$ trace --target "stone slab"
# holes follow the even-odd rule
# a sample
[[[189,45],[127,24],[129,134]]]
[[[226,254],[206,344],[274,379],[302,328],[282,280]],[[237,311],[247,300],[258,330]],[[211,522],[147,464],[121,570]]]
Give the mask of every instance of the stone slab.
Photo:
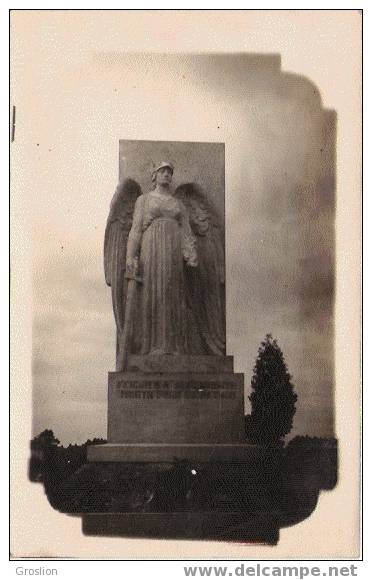
[[[202,540],[212,539],[217,540],[228,540],[275,545],[279,539],[279,529],[277,524],[270,514],[262,514],[261,518],[248,513],[234,512],[199,512],[195,513],[183,512],[170,512],[168,513],[126,513],[84,514],[82,520],[82,527],[84,535],[152,538]]]
[[[164,355],[160,356],[148,355],[129,355],[127,372],[141,372],[146,373],[163,372],[168,373],[172,372],[185,373],[195,372],[200,373],[233,373],[233,356],[227,356],[193,355]]]
[[[259,458],[262,453],[262,449],[259,446],[247,444],[156,444],[149,443],[145,444],[108,444],[98,445],[89,445],[87,450],[89,462],[128,462],[139,463],[146,462],[159,463],[164,462],[171,463],[177,460],[184,460],[194,463],[204,463],[225,462],[234,463],[239,462],[244,463],[251,462]]]
[[[159,373],[118,372],[109,374],[108,413],[108,443],[244,443],[244,374],[222,373]]]

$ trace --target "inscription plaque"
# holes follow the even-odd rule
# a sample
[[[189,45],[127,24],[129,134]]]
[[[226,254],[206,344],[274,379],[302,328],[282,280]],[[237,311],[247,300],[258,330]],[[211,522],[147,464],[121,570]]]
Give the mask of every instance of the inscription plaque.
[[[215,383],[210,383],[206,385],[198,383],[194,381],[178,381],[173,383],[166,381],[120,381],[117,385],[117,396],[122,399],[159,399],[176,400],[184,398],[189,399],[236,399],[235,387],[237,386],[233,383],[225,383],[221,389],[221,384]]]
[[[227,443],[244,441],[244,426],[243,375],[228,373],[193,373],[193,377],[185,377],[185,373],[140,374],[133,372],[125,373],[109,373],[109,384],[108,440],[112,443],[195,443],[218,442]]]

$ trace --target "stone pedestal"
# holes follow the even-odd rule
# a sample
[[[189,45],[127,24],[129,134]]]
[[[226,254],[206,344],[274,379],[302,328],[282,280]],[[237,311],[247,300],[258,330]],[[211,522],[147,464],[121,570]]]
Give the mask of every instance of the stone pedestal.
[[[187,460],[193,462],[228,461],[249,461],[255,447],[244,443],[244,375],[233,373],[233,357],[201,356],[144,356],[132,355],[129,359],[127,372],[109,372],[108,403],[108,444],[88,447],[88,460],[103,462],[171,462],[175,460]]]
[[[153,513],[87,514],[83,519],[83,533],[90,536],[123,536],[135,538],[150,538],[199,540],[234,541],[273,545],[277,544],[279,537],[279,529],[277,524],[269,514],[264,514],[260,516],[228,511],[227,512],[195,513],[180,512],[159,514]]]
[[[197,356],[130,356],[127,371],[109,373],[108,406],[108,444],[88,446],[88,466],[92,471],[89,481],[93,488],[105,484],[107,505],[100,499],[102,513],[84,513],[83,518],[83,530],[86,535],[229,540],[240,540],[276,544],[278,537],[278,528],[268,511],[272,495],[265,475],[268,469],[271,474],[276,472],[271,454],[264,454],[259,446],[245,443],[244,428],[244,375],[233,373],[233,357]],[[269,481],[276,478],[272,474]]]

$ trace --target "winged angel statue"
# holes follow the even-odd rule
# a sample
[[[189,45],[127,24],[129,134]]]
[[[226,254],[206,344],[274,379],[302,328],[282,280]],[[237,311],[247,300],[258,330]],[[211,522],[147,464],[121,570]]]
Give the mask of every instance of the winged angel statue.
[[[171,183],[174,169],[171,163],[163,162],[152,168],[153,191],[143,194],[138,183],[132,179],[127,179],[119,185],[112,200],[105,233],[104,252],[105,281],[111,287],[113,308],[117,331],[116,370],[125,370],[129,354],[156,355],[208,354],[221,355],[225,354],[225,282],[223,241],[217,217],[201,188],[196,184],[181,184],[173,193]]]

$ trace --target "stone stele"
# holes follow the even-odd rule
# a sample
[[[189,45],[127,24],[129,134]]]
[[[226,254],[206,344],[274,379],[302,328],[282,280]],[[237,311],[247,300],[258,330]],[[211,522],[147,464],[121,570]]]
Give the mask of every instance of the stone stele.
[[[110,372],[108,382],[108,441],[106,445],[88,446],[89,462],[171,462],[175,460],[187,460],[193,462],[230,461],[248,461],[257,450],[244,442],[244,376],[233,372],[233,357],[226,356],[225,311],[224,216],[220,214],[224,204],[224,144],[158,143],[159,154],[170,152],[173,161],[162,161],[149,168],[153,188],[143,194],[143,188],[148,188],[148,175],[141,180],[141,174],[135,166],[139,151],[137,144],[121,142],[121,153],[125,154],[127,175],[118,186],[112,201],[105,234],[105,275],[107,284],[111,286],[114,315],[117,329],[117,347],[116,372]],[[197,159],[215,160],[210,176],[211,185],[192,182],[180,183],[174,189],[172,181],[182,160],[193,157]],[[144,155],[155,158],[155,143],[141,143]]]

